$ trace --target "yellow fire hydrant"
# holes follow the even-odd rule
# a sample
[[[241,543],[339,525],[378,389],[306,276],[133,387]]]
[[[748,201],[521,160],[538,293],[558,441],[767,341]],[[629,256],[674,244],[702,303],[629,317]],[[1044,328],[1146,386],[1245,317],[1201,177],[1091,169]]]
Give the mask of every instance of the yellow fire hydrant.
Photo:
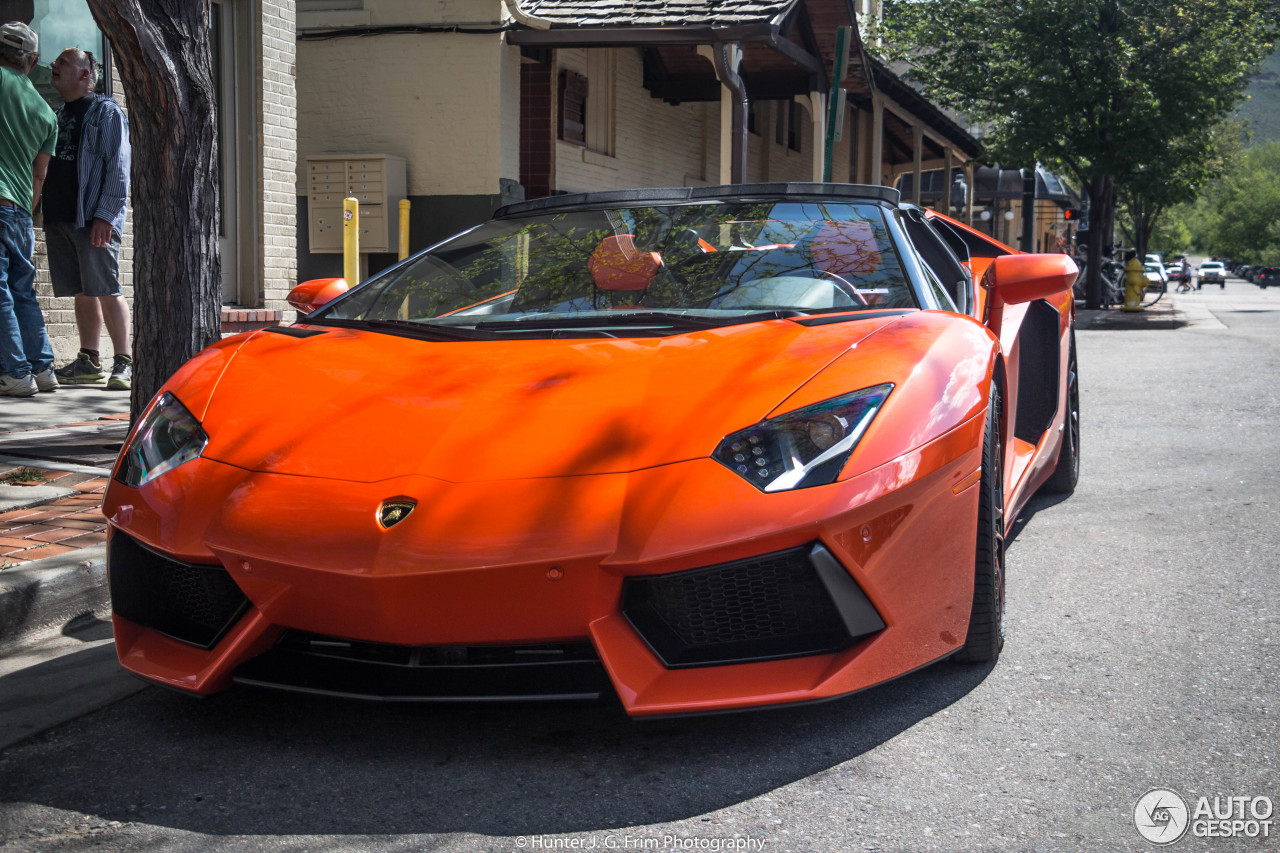
[[[1137,312],[1143,310],[1142,301],[1143,294],[1148,284],[1148,280],[1145,275],[1143,265],[1135,256],[1128,261],[1125,267],[1125,303],[1122,310],[1126,312]]]

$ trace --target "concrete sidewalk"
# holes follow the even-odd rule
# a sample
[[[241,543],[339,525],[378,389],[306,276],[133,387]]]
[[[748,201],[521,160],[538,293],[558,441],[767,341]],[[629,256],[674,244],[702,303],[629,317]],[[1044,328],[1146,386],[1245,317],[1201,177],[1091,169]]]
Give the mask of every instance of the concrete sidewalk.
[[[29,398],[0,398],[0,748],[131,694],[145,686],[116,665],[109,622],[110,612],[105,562],[105,520],[100,509],[114,456],[128,429],[129,392],[109,392],[101,385],[65,387]]]
[[[100,510],[116,447],[122,442],[128,427],[129,392],[108,392],[103,385],[64,387],[28,398],[0,398],[0,658],[14,647],[60,631],[78,617],[109,615],[105,578],[105,521]]]
[[[1181,328],[1189,324],[1185,308],[1179,301],[1176,293],[1166,293],[1159,301],[1150,307],[1138,312],[1129,313],[1119,309],[1090,310],[1077,307],[1077,328],[1095,330],[1164,330]]]

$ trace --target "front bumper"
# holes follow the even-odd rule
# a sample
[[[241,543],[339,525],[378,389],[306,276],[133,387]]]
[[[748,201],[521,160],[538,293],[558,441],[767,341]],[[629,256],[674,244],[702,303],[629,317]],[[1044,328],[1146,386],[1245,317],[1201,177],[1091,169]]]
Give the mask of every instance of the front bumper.
[[[113,482],[104,508],[112,525],[109,564],[113,587],[121,590],[114,619],[120,662],[139,676],[195,694],[217,693],[235,682],[400,701],[506,698],[583,698],[613,691],[631,715],[686,713],[815,700],[850,693],[907,672],[955,651],[965,636],[972,593],[981,417],[867,474],[829,486],[764,496],[711,460],[696,460],[628,474],[456,485],[414,475],[371,484],[252,473],[208,459],[195,460],[137,490]],[[175,565],[189,605],[164,610],[175,594],[146,596],[153,582],[138,578],[142,562],[153,575]],[[386,499],[409,497],[418,504],[406,520],[386,530],[376,522],[377,507]]]

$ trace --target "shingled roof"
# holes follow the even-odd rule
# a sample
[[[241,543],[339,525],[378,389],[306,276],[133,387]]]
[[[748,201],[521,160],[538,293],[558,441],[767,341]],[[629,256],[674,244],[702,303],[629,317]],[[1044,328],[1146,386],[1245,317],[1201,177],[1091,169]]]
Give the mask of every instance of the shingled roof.
[[[544,20],[555,26],[635,26],[642,27],[727,25],[772,22],[789,10],[798,0],[540,0],[518,0],[522,12]]]

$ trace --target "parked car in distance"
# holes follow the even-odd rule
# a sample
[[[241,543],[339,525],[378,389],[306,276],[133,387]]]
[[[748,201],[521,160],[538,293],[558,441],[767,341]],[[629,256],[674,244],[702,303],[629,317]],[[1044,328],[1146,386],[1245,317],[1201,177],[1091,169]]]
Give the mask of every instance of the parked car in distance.
[[[1235,268],[1234,273],[1237,277],[1247,280],[1250,280],[1250,273],[1253,268],[1251,265],[1243,263],[1238,263]]]
[[[1167,288],[1169,277],[1162,264],[1153,262],[1144,263],[1144,274],[1149,282],[1148,287],[1156,291],[1162,291]]]
[[[1215,283],[1219,284],[1220,288],[1225,288],[1225,280],[1226,270],[1224,264],[1220,261],[1206,261],[1201,264],[1198,269],[1199,284],[1197,289],[1203,285]]]
[[[1163,260],[1161,255],[1157,253],[1148,253],[1145,257],[1145,263],[1154,263],[1163,266]]]
[[[1255,281],[1263,290],[1270,286],[1280,286],[1280,267],[1274,266],[1254,268]]]
[[[1182,267],[1181,263],[1170,262],[1164,266],[1166,276],[1168,281],[1182,281]]]

